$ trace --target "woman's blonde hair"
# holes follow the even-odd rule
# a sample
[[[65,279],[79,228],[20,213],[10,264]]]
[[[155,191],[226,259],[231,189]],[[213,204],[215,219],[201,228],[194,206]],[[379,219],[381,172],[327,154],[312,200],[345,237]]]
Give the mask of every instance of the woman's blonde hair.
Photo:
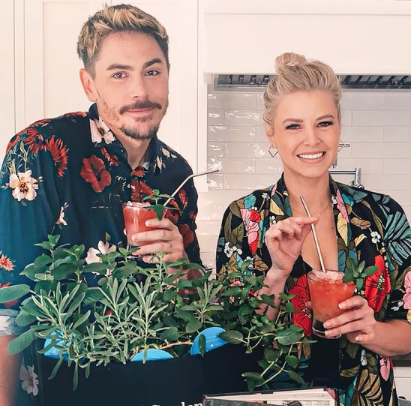
[[[167,66],[169,69],[168,48],[168,36],[165,29],[155,18],[136,7],[123,4],[104,8],[93,15],[83,26],[80,33],[77,45],[77,51],[79,56],[82,60],[86,69],[94,76],[94,63],[98,57],[103,39],[112,33],[125,32],[134,32],[143,33],[151,36],[156,40],[164,55],[166,60]]]
[[[284,53],[276,58],[275,65],[276,74],[267,85],[264,96],[265,107],[263,117],[264,122],[271,127],[273,123],[273,118],[281,96],[299,91],[322,90],[328,91],[332,94],[338,113],[338,118],[341,123],[341,113],[340,109],[341,89],[340,81],[330,66],[319,61],[313,60],[308,61],[304,56],[293,53]]]

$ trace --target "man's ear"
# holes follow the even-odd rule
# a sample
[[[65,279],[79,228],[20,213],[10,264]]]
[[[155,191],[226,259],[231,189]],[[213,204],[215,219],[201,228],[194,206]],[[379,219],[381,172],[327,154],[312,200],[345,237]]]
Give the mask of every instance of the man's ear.
[[[89,72],[84,68],[82,68],[79,73],[80,79],[81,82],[84,90],[88,98],[91,102],[95,102],[97,99],[97,92],[94,84],[94,80]]]

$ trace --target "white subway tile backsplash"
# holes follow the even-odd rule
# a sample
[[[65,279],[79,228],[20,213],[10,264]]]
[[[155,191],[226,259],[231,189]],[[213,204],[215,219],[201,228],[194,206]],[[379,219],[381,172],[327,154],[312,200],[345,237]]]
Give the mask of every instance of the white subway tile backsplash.
[[[385,160],[381,158],[368,159],[360,158],[362,159],[346,158],[339,158],[337,162],[337,166],[332,170],[353,170],[356,168],[360,168],[362,174],[384,174],[384,164]]]
[[[411,125],[411,115],[410,111],[388,110],[383,110],[379,111],[375,110],[375,111],[353,111],[352,125],[357,126],[395,126],[393,125],[404,126]]]
[[[343,127],[346,126],[351,126],[352,124],[353,119],[352,118],[353,114],[352,111],[344,110],[341,113],[341,124]]]
[[[224,150],[225,150],[224,146],[224,142],[209,142],[207,146],[207,154],[209,158],[213,158],[222,157],[224,156]]]
[[[409,145],[401,143],[393,143],[384,142],[380,143],[356,143],[351,145],[352,155],[353,158],[406,158],[410,157],[411,151],[411,142]]]
[[[252,158],[245,158],[209,158],[208,165],[210,169],[216,168],[220,169],[220,173],[224,174],[229,173],[254,173],[256,170],[256,160]]]
[[[282,171],[283,170],[281,161],[278,157],[274,158],[269,157],[271,158],[262,158],[256,159],[256,173],[265,173],[281,175]]]
[[[225,110],[225,125],[243,125],[252,126],[261,125],[262,118],[262,113],[258,111],[254,110]]]
[[[249,127],[245,126],[241,127],[231,126],[208,126],[208,141],[218,141],[239,142],[246,141],[250,142],[255,141],[256,137],[256,127]]]
[[[280,177],[280,174],[250,174],[246,177],[241,175],[235,174],[229,174],[225,175],[224,184],[225,189],[248,189],[252,190],[261,189],[269,186],[277,182]]]
[[[208,192],[199,193],[199,211],[197,219],[198,233],[204,264],[215,266],[215,249],[219,232],[222,216],[230,203],[256,189],[266,187],[276,182],[283,172],[279,157],[273,158],[268,154],[269,143],[265,134],[262,118],[264,105],[262,93],[255,94],[241,93],[215,93],[209,92],[208,129],[208,167],[220,167],[221,173],[207,176],[211,185]],[[400,203],[411,221],[411,92],[344,91],[342,101],[342,141],[351,145],[347,148],[343,148],[338,154],[337,167],[331,170],[353,170],[360,167],[362,176],[361,182],[366,189],[388,194]],[[351,175],[332,175],[337,182],[349,183],[355,178]]]
[[[341,134],[341,139],[345,142],[349,143],[362,142],[382,142],[384,135],[384,127],[343,127]]]
[[[215,93],[208,95],[208,106],[212,107],[216,107],[226,109],[231,109],[235,108],[240,109],[257,109],[257,95],[252,93]]]
[[[384,161],[384,173],[389,174],[409,174],[411,175],[411,155],[409,159],[395,159],[385,158]],[[410,142],[410,146],[411,148],[411,144]],[[411,181],[411,176],[410,178]]]
[[[208,125],[224,125],[225,119],[224,114],[224,110],[221,108],[208,107],[208,119],[207,121]]]
[[[391,110],[407,110],[411,113],[411,91],[407,91],[407,92],[396,93],[398,92],[387,94],[385,98],[386,100],[386,109]]]
[[[341,108],[344,110],[380,110],[385,109],[385,97],[384,93],[375,92],[357,91],[347,91],[343,93],[341,101]]]
[[[407,142],[411,143],[411,126],[400,126],[396,127],[385,127],[384,130],[384,141],[393,142]]]
[[[268,144],[260,143],[242,143],[227,142],[225,145],[225,157],[265,157],[268,153]]]

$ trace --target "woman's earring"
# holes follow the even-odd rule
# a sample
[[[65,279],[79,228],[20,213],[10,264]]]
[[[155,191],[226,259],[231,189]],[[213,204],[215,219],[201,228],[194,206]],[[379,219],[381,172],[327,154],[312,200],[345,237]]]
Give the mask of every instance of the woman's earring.
[[[276,151],[273,155],[272,149],[274,150],[276,149],[272,146],[270,146],[268,150],[268,151],[272,158],[275,158],[278,153],[278,150],[276,150]]]

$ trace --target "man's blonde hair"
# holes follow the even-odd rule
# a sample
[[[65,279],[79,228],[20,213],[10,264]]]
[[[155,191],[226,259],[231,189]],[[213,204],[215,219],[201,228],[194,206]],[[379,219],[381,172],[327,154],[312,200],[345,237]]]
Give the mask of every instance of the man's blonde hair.
[[[77,45],[77,51],[80,58],[83,62],[86,69],[94,76],[94,64],[98,57],[103,39],[111,34],[121,32],[134,32],[143,33],[151,36],[156,40],[164,55],[166,60],[167,66],[169,69],[168,46],[168,36],[165,29],[155,18],[136,7],[123,4],[109,7],[107,6],[93,15],[88,20],[83,26],[80,33]]]
[[[264,97],[265,107],[263,117],[264,122],[271,127],[273,124],[273,118],[281,96],[299,91],[322,90],[330,92],[333,97],[338,113],[338,118],[341,123],[340,98],[341,100],[341,85],[339,79],[330,66],[322,62],[314,60],[308,61],[304,56],[292,53],[284,53],[276,58],[276,76],[272,78],[268,84],[264,93]]]

